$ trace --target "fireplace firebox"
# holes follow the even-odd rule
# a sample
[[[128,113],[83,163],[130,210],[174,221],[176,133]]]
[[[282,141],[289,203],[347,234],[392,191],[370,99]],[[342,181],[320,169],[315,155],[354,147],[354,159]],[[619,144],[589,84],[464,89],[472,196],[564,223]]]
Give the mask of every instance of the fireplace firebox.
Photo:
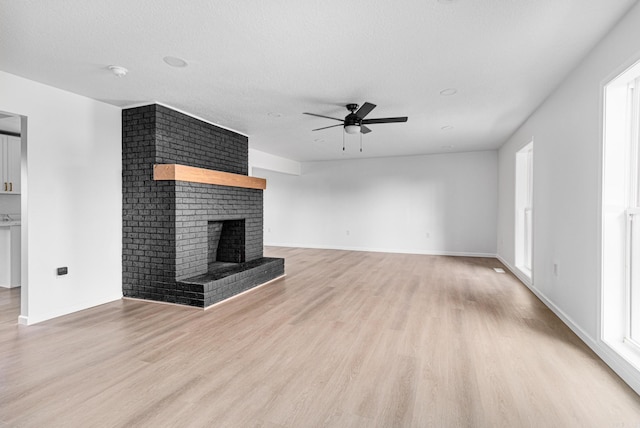
[[[208,221],[208,259],[207,259],[209,271],[218,263],[224,262],[231,263],[240,263],[245,262],[245,219],[235,219],[237,220]]]

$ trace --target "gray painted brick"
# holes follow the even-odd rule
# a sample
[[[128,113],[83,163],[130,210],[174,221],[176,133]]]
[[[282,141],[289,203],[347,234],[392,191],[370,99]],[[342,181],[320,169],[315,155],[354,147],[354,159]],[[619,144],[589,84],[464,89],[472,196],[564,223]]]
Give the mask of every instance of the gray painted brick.
[[[208,272],[207,224],[212,221],[245,219],[244,236],[245,248],[242,259],[248,262],[261,259],[263,246],[263,206],[262,191],[183,182],[153,182],[153,163],[175,163],[246,175],[248,171],[248,138],[158,105],[151,105],[122,110],[123,251],[123,295],[128,296],[202,306],[214,298],[192,290],[186,295],[180,291],[177,280]],[[238,285],[215,291],[217,298],[235,292],[245,287],[246,274]]]

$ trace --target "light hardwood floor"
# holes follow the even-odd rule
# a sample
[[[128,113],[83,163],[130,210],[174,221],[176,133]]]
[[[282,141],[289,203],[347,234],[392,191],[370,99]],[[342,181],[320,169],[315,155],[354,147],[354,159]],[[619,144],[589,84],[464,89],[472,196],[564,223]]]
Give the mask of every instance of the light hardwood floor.
[[[502,266],[494,259],[388,254],[269,247],[267,255],[285,257],[287,277],[206,311],[130,300],[116,302],[29,327],[17,326],[18,307],[15,291],[0,290],[0,426],[51,427],[166,427],[318,427],[640,427],[640,398],[613,373],[569,329],[509,273],[499,275],[490,268]]]

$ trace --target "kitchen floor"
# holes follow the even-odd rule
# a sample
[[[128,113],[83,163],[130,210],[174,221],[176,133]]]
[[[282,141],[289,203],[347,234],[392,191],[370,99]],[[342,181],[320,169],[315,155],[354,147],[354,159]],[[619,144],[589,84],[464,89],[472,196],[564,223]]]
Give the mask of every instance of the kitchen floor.
[[[20,307],[21,287],[15,288],[0,288],[0,325],[6,325],[17,324],[19,313],[20,315]]]

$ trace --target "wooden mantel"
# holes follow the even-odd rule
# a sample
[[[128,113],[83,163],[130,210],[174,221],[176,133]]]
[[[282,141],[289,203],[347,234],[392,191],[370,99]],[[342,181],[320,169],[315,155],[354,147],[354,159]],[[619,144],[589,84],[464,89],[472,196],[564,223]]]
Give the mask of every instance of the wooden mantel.
[[[154,164],[154,181],[169,180],[191,182],[245,188],[264,190],[266,187],[266,180],[262,178],[252,177],[239,174],[229,173],[219,171],[176,164]]]

